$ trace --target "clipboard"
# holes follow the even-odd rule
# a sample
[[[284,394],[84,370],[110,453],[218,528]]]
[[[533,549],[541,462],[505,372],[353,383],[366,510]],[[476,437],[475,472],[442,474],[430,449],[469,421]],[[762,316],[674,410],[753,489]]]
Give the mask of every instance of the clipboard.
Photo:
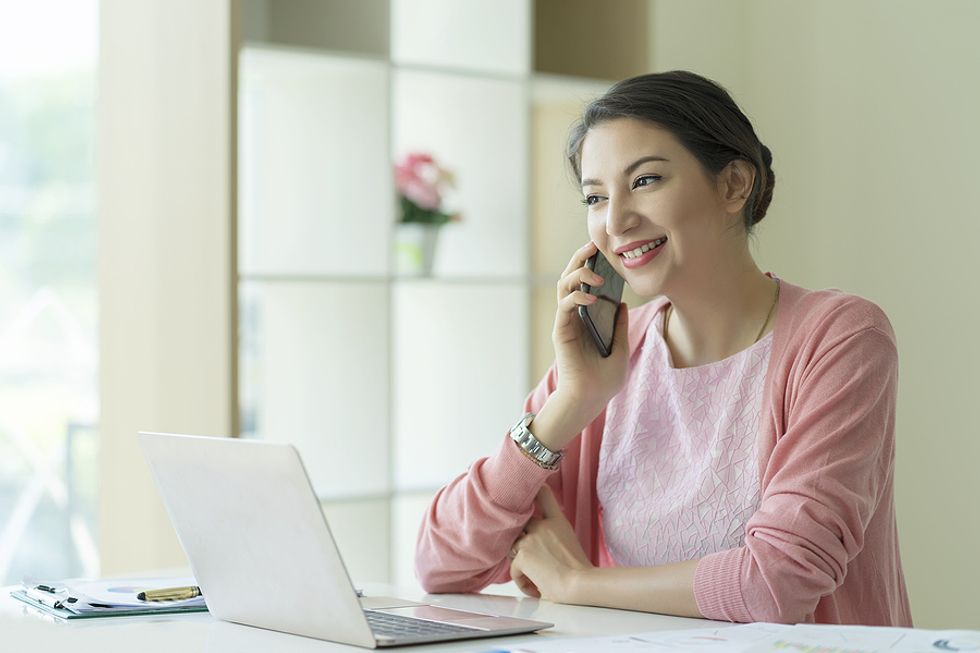
[[[108,608],[102,610],[77,613],[67,609],[54,607],[44,604],[30,596],[22,589],[10,591],[10,596],[20,601],[47,614],[66,620],[113,617],[120,616],[134,616],[202,612],[208,612],[207,606],[184,606],[148,605],[144,608]]]

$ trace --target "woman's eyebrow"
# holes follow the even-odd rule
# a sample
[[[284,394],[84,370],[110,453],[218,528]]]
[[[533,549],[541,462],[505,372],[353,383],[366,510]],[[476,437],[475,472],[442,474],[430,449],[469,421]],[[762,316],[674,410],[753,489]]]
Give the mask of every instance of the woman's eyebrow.
[[[633,172],[638,167],[644,163],[652,161],[658,161],[669,162],[669,159],[656,155],[649,155],[641,158],[635,161],[624,169],[623,175],[627,176]],[[601,182],[596,179],[590,178],[582,180],[581,186],[583,187],[589,185],[601,185]]]

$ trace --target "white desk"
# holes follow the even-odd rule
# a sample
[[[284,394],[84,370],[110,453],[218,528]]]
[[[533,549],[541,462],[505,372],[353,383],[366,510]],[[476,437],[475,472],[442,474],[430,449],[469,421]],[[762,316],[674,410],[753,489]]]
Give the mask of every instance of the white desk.
[[[204,613],[63,621],[43,614],[8,596],[12,587],[0,588],[0,651],[70,651],[74,653],[103,653],[107,651],[124,651],[134,653],[313,653],[337,651],[365,651],[359,648],[218,621]],[[386,585],[366,584],[363,589],[368,596],[395,596],[441,604],[446,606],[552,622],[556,627],[539,634],[394,648],[408,653],[484,651],[511,646],[536,638],[599,635],[731,625],[726,623],[589,607],[561,605],[521,596],[513,585],[491,586],[485,594],[425,596],[420,590],[394,588]]]

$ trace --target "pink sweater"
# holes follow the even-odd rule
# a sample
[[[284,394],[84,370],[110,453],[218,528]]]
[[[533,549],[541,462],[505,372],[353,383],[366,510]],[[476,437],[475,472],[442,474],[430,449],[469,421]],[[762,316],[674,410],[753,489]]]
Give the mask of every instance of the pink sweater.
[[[742,546],[705,555],[697,566],[693,588],[699,608],[706,618],[742,622],[804,622],[912,626],[912,621],[900,559],[893,494],[895,405],[897,390],[897,354],[894,335],[885,313],[869,301],[833,290],[809,291],[782,281],[764,390],[758,439],[761,505],[747,522]],[[420,527],[415,568],[423,587],[430,592],[473,592],[510,579],[507,552],[534,510],[533,500],[543,483],[549,483],[592,563],[601,566],[614,565],[605,546],[596,483],[605,416],[603,412],[567,448],[558,472],[546,472],[520,453],[506,435],[494,455],[480,459],[436,495]],[[653,317],[666,300],[662,297],[630,311],[630,354],[643,344]],[[525,401],[525,410],[538,411],[557,384],[554,366]]]

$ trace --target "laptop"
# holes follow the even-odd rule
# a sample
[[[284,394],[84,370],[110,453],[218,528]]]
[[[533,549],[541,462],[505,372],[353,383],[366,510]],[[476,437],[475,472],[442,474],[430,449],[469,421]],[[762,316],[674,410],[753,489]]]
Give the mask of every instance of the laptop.
[[[527,633],[554,626],[550,623],[478,613],[386,597],[358,598],[297,450],[292,445],[243,439],[140,432],[139,440],[175,529],[212,615],[222,620],[346,644],[372,648]]]

